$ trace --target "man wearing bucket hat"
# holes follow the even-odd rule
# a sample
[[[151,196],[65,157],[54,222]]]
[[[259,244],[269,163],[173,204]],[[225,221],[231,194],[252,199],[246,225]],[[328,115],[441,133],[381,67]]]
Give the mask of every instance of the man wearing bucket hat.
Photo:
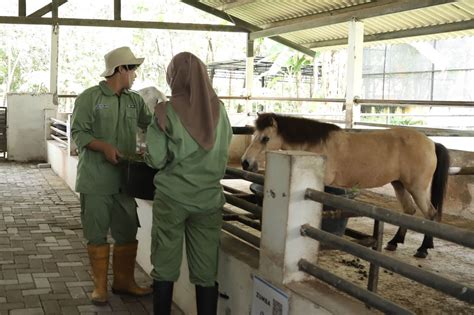
[[[137,248],[136,234],[139,225],[135,199],[121,191],[121,172],[117,165],[119,157],[123,155],[134,155],[136,148],[136,132],[137,126],[145,130],[151,119],[151,115],[141,96],[130,89],[136,76],[135,69],[143,63],[144,58],[136,58],[129,47],[121,47],[111,51],[104,56],[106,69],[101,75],[106,79],[93,87],[87,89],[77,97],[72,118],[71,130],[72,136],[79,149],[79,161],[77,169],[76,191],[80,193],[81,215],[84,236],[88,242],[88,252],[92,268],[95,287],[91,299],[94,304],[100,305],[107,303],[107,276],[110,247],[107,241],[108,229],[115,242],[113,249],[113,279],[112,292],[119,294],[127,294],[135,296],[143,296],[152,293],[152,288],[140,288],[134,281],[134,271]]]

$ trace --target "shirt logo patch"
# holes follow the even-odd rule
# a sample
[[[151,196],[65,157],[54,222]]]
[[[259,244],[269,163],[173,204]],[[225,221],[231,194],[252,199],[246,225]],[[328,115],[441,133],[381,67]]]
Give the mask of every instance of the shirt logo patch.
[[[95,105],[96,110],[100,110],[109,108],[109,104],[96,104],[96,107]]]
[[[136,105],[134,104],[128,104],[128,108],[136,108]]]

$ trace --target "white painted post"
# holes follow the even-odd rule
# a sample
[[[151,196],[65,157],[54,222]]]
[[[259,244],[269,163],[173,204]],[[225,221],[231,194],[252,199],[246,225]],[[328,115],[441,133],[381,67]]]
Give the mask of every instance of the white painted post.
[[[77,155],[76,151],[77,147],[71,135],[71,118],[72,114],[68,114],[67,116],[66,127],[67,139],[68,145],[67,147],[69,156],[75,156]]]
[[[265,179],[261,244],[260,249],[260,257],[259,274],[264,278],[276,284],[284,284],[295,281],[305,280],[311,278],[307,274],[298,270],[297,263],[302,257],[314,263],[317,262],[319,243],[311,238],[301,236],[300,231],[301,224],[309,224],[316,227],[320,227],[322,205],[313,201],[304,199],[305,190],[309,187],[319,190],[324,190],[325,156],[317,155],[313,153],[298,151],[275,151],[267,153],[267,158]]]
[[[246,76],[245,87],[246,91],[245,92],[247,97],[251,97],[252,95],[253,80],[254,74],[254,41],[252,40],[248,37],[247,43],[247,47],[246,70]],[[252,110],[251,101],[247,100],[246,101],[246,112],[248,113],[252,112]]]
[[[362,85],[362,68],[363,48],[364,26],[362,22],[352,19],[348,25],[347,67],[346,84],[346,88],[345,107],[346,111],[345,120],[346,128],[353,128],[354,121],[360,121],[360,105],[354,104],[354,97],[360,97]]]
[[[55,23],[52,27],[51,38],[51,49],[50,72],[50,91],[53,95],[53,104],[57,106],[58,104],[58,57],[59,35],[59,25]]]

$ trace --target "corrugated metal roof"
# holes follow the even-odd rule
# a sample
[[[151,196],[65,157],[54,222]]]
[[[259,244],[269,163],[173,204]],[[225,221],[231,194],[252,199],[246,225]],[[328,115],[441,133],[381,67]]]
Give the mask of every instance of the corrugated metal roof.
[[[371,43],[377,43],[382,37],[384,41],[399,42],[408,40],[399,36],[416,37],[422,39],[438,39],[459,36],[474,35],[474,17],[474,0],[461,0],[455,2],[425,7],[418,9],[396,13],[369,17],[361,19],[364,23],[364,34],[368,36],[382,34],[378,37],[372,36]],[[408,1],[390,1],[360,0],[356,1],[334,0],[306,1],[230,0],[203,0],[202,3],[217,9],[263,29],[279,26],[299,18],[309,20],[312,15],[316,20],[318,14],[325,13],[337,14],[339,9],[354,9],[354,16],[357,16],[358,6],[370,3],[375,4],[379,3],[402,4]],[[286,33],[279,36],[300,45],[312,48],[321,45],[340,45],[343,40],[347,41],[347,22],[340,23]],[[431,1],[436,4],[440,2]],[[450,29],[446,28],[450,24]]]

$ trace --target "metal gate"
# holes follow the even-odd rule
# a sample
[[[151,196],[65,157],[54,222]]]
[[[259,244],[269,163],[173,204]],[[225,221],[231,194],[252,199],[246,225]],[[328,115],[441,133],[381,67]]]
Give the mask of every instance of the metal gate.
[[[6,158],[7,144],[7,135],[6,131],[7,123],[7,108],[5,107],[0,107],[0,158]]]

